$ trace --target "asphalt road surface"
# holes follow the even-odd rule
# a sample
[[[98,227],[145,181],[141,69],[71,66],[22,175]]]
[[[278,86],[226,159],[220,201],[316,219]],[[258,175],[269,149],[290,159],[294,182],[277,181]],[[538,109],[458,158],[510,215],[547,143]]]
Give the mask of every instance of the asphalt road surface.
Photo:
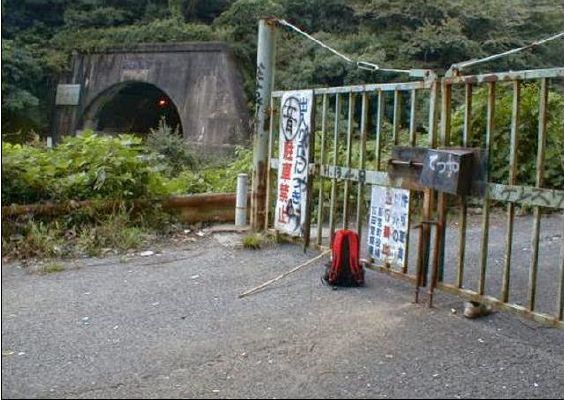
[[[305,255],[297,245],[276,245],[257,251],[238,248],[238,234],[212,234],[175,246],[162,247],[155,255],[67,261],[63,272],[41,275],[15,264],[2,265],[2,398],[411,398],[561,398],[564,394],[564,331],[520,319],[503,311],[475,321],[462,318],[462,300],[446,295],[437,295],[435,309],[412,304],[413,288],[407,283],[368,270],[366,287],[334,290],[321,285],[322,261],[263,291],[240,300],[237,295],[318,254],[312,250]],[[562,242],[562,216],[554,215],[543,220],[539,282],[542,304],[554,308],[558,253]],[[513,286],[517,292],[527,273],[529,237],[526,228],[517,229]],[[504,224],[495,222],[491,236],[491,291],[499,287],[495,262],[502,257]],[[479,246],[471,245],[473,239],[479,240],[479,218],[469,224],[468,264],[479,256]],[[530,226],[530,217],[521,217],[522,227]],[[474,279],[469,266],[469,286]]]

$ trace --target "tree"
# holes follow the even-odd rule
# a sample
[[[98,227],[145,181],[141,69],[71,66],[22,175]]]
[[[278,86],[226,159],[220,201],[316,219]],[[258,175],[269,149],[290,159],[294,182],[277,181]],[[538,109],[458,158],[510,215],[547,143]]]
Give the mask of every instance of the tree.
[[[2,40],[2,111],[4,115],[3,124],[3,130],[6,132],[12,132],[19,129],[34,130],[38,130],[42,128],[43,122],[37,113],[32,111],[39,107],[40,102],[36,89],[36,84],[43,76],[43,71],[38,61],[29,50],[24,47],[15,46],[13,40]]]

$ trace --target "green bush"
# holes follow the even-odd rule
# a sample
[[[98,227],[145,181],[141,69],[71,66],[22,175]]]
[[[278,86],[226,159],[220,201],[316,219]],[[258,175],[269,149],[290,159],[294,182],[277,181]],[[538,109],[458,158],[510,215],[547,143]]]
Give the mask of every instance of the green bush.
[[[3,155],[2,160],[2,204],[16,203],[25,204],[45,200],[55,201],[97,199],[135,199],[154,196],[151,190],[158,192],[164,191],[154,183],[148,184],[155,181],[154,175],[159,174],[159,166],[156,154],[146,151],[141,139],[130,135],[121,135],[117,137],[101,136],[88,132],[80,136],[67,138],[58,146],[52,149],[43,147],[5,143],[2,144]]]
[[[161,120],[157,129],[151,129],[146,141],[148,149],[162,155],[162,161],[166,167],[165,173],[170,177],[177,175],[185,169],[194,169],[198,167],[200,163],[199,157],[197,155],[179,132],[177,127],[174,129],[167,125],[164,118]]]
[[[235,192],[237,174],[242,172],[251,173],[252,150],[240,147],[235,150],[235,158],[204,166],[185,145],[181,138],[177,138],[169,132],[153,133],[146,146],[140,138],[130,135],[120,135],[116,137],[102,136],[87,132],[80,136],[67,138],[57,147],[49,149],[40,144],[26,145],[2,143],[2,204],[26,204],[44,201],[90,200],[95,199],[127,200],[164,197],[176,194],[211,192]]]
[[[538,137],[539,105],[539,86],[535,84],[524,84],[521,89],[520,116],[518,130],[517,163],[518,168],[517,181],[519,185],[535,186]],[[512,106],[513,93],[510,86],[506,86],[499,84],[496,89],[495,127],[491,142],[490,171],[492,181],[499,183],[507,183],[508,177]],[[564,108],[564,96],[551,91],[548,98],[548,115],[544,175],[545,179],[544,186],[549,188],[564,189],[564,121],[561,116]],[[477,90],[473,97],[472,114],[472,132],[470,136],[471,146],[483,148],[485,143],[487,98],[487,86]],[[460,107],[453,115],[452,131],[453,145],[460,143],[464,121],[464,107]]]

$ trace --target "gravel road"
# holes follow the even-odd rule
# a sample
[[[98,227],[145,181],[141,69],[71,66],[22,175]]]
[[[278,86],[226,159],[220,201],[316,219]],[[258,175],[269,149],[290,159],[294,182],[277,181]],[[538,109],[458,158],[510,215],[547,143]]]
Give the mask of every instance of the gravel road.
[[[564,330],[550,328],[501,312],[479,320],[466,320],[461,316],[462,300],[444,294],[438,295],[434,309],[412,304],[412,286],[383,274],[367,271],[367,287],[333,290],[320,284],[323,261],[259,293],[240,300],[237,295],[318,254],[311,250],[305,255],[297,245],[275,245],[256,251],[236,247],[241,234],[228,233],[208,234],[196,241],[155,249],[156,255],[65,261],[65,271],[41,276],[12,263],[2,266],[2,398],[353,398],[533,398],[562,397],[564,393]],[[544,218],[541,248],[540,304],[549,311],[554,307],[558,256],[562,242],[562,215]],[[515,270],[512,282],[516,297],[521,296],[531,255],[523,249],[530,244],[530,217],[520,217],[514,257]],[[494,217],[494,227],[490,236],[491,280],[487,290],[496,292],[499,286],[497,261],[503,258],[504,219]],[[479,255],[479,216],[469,222],[468,277],[469,287],[475,278],[471,267]],[[447,265],[454,254],[447,249]],[[444,277],[451,279],[449,268]]]

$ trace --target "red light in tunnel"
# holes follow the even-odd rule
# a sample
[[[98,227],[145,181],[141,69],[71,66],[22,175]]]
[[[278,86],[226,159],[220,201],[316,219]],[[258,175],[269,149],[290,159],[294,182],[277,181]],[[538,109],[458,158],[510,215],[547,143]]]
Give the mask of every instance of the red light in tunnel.
[[[160,99],[159,99],[158,103],[159,107],[163,107],[167,105],[167,103],[166,99],[162,98]]]

